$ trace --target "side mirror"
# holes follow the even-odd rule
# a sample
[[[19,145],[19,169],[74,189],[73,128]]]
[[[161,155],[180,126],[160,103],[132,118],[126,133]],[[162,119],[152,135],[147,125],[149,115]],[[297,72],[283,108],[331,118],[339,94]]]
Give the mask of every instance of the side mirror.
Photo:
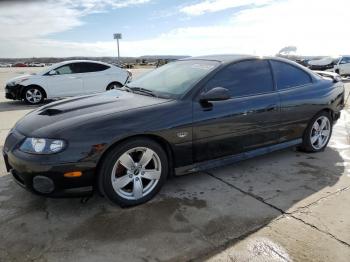
[[[199,98],[201,102],[217,101],[221,101],[230,99],[231,98],[229,90],[225,88],[221,87],[216,87],[212,89],[205,93],[202,93]]]
[[[57,71],[53,70],[52,70],[50,71],[49,71],[48,75],[52,76],[53,75],[57,75],[58,74]]]

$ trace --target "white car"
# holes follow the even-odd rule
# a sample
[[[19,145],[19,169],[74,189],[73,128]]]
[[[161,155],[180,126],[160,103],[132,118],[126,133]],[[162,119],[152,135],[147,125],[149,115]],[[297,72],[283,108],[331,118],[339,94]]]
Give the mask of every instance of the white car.
[[[82,95],[100,92],[121,87],[131,79],[131,73],[125,70],[109,64],[95,61],[85,60],[74,60],[72,61],[67,61],[55,64],[51,66],[39,73],[30,75],[19,76],[8,81],[5,88],[5,97],[9,99],[18,100],[23,100],[29,104],[38,104],[44,101],[44,99],[49,99]]]
[[[45,67],[45,65],[46,64],[37,62],[33,62],[28,65],[30,67]]]
[[[340,75],[350,75],[350,56],[341,56],[337,62],[336,64],[335,62],[334,68],[327,70],[328,71],[334,72]]]

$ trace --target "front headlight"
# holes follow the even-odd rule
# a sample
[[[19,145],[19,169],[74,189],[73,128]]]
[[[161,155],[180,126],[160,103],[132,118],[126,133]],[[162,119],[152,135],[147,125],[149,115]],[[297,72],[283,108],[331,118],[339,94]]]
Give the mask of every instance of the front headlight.
[[[66,144],[67,143],[63,140],[55,139],[33,138],[26,138],[19,148],[22,151],[27,153],[38,154],[52,154],[60,152],[65,148]]]
[[[22,82],[23,82],[29,79],[30,78],[22,78],[24,79],[15,80],[8,83],[8,86],[15,86],[21,83]]]

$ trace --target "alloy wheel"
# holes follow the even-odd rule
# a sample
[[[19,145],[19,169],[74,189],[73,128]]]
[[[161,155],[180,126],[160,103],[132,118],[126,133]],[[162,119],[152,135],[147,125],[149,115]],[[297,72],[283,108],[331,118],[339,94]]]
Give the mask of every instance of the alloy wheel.
[[[329,139],[331,131],[331,125],[329,119],[325,116],[320,116],[314,123],[311,129],[310,138],[311,144],[314,149],[318,150],[324,147],[327,143]]]
[[[161,175],[162,168],[160,158],[152,149],[145,147],[136,147],[127,151],[120,156],[113,167],[111,177],[113,189],[122,198],[130,200],[137,200],[146,196],[151,193],[158,183]]]
[[[26,91],[25,96],[27,101],[32,104],[36,104],[40,102],[41,101],[43,96],[40,90],[35,88],[31,88]]]

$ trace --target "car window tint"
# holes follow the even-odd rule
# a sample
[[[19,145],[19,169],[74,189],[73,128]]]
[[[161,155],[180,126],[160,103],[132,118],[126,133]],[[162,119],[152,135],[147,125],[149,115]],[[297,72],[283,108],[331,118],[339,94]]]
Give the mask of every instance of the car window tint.
[[[58,73],[57,74],[63,75],[61,74],[72,74],[73,72],[71,66],[72,65],[66,65],[62,66],[54,70]]]
[[[232,97],[251,95],[273,91],[273,81],[271,72],[269,64],[266,60],[249,60],[247,61],[239,62],[231,65],[223,69],[216,74],[206,85],[206,89],[207,91],[213,88],[218,87],[223,87],[229,90]]]
[[[350,63],[350,57],[343,57],[343,58],[340,63],[343,64],[345,64]]]
[[[74,67],[76,68],[75,72],[76,71],[79,73],[84,73],[97,72],[105,70],[109,68],[109,66],[101,64],[88,62],[82,62],[78,63],[74,63]]]
[[[292,65],[290,65],[286,63],[278,61],[271,61],[272,66],[277,86],[277,88],[281,90],[292,87],[300,86],[308,84],[312,82],[310,75],[306,72]]]

